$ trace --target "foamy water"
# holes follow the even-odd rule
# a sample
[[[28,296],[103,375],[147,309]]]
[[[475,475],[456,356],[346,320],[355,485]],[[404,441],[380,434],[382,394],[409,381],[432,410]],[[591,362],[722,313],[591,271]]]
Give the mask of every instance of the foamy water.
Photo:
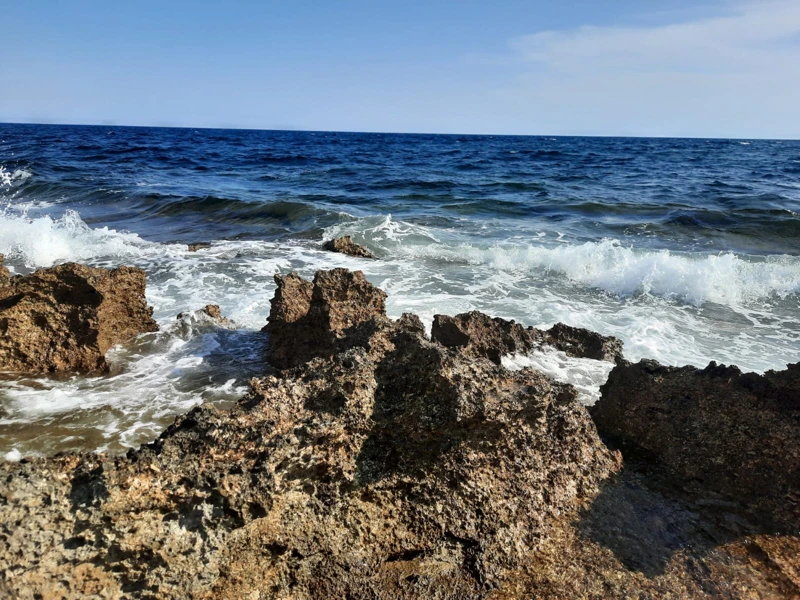
[[[6,214],[0,218],[0,250],[18,273],[68,260],[109,267],[127,263],[144,268],[148,275],[147,296],[162,330],[111,352],[112,374],[94,378],[71,376],[64,379],[29,377],[0,382],[4,410],[0,422],[0,451],[10,457],[78,448],[117,452],[155,437],[174,416],[201,402],[230,403],[244,392],[247,379],[263,372],[264,336],[258,330],[263,326],[274,290],[273,274],[293,270],[309,278],[316,270],[340,266],[364,270],[369,279],[389,293],[387,311],[395,317],[406,311],[417,312],[429,326],[435,313],[456,313],[475,309],[543,328],[559,321],[622,337],[627,359],[654,358],[668,364],[705,364],[711,359],[758,371],[782,367],[797,356],[798,329],[790,311],[800,276],[798,259],[777,256],[753,263],[736,256],[674,256],[667,252],[638,252],[610,241],[572,246],[485,248],[436,240],[433,234],[387,218],[377,227],[370,220],[353,222],[347,229],[383,256],[379,261],[367,261],[321,251],[316,242],[220,242],[197,252],[188,252],[185,245],[145,242],[138,235],[84,225],[76,211],[68,211],[60,218]],[[542,352],[505,358],[508,368],[533,367],[576,386],[583,402],[594,403],[612,365]],[[221,329],[206,321],[177,321],[176,315],[214,302],[238,324],[235,330]]]
[[[271,139],[249,133],[209,134],[178,143],[172,139],[191,133],[130,131],[128,143],[102,132],[58,130],[58,142],[43,134],[42,148],[59,147],[69,170],[57,171],[35,150],[29,163],[0,169],[0,250],[12,272],[21,273],[71,260],[106,267],[136,265],[147,271],[147,296],[162,330],[110,351],[111,373],[100,377],[0,375],[0,455],[12,461],[26,455],[75,450],[121,451],[153,439],[177,416],[202,401],[224,406],[241,396],[249,378],[264,373],[265,322],[274,290],[273,275],[293,270],[310,279],[316,270],[342,266],[361,270],[388,294],[387,310],[392,318],[413,311],[430,327],[434,315],[477,310],[544,329],[560,321],[622,338],[627,359],[652,358],[666,364],[704,366],[711,360],[755,371],[781,368],[800,357],[800,259],[795,251],[797,215],[774,190],[793,185],[793,162],[780,177],[771,173],[752,198],[743,182],[754,170],[749,154],[709,162],[706,171],[732,163],[746,175],[721,173],[672,191],[677,176],[657,175],[669,166],[614,167],[603,183],[596,178],[608,155],[637,161],[645,153],[625,150],[633,141],[570,142],[578,157],[552,150],[564,140],[517,141],[510,151],[505,140],[382,140],[354,138],[350,149],[308,134]],[[576,386],[582,403],[593,404],[612,364],[570,358],[556,351],[504,358],[507,368],[535,368]],[[348,233],[380,257],[371,262],[322,251],[321,240]],[[222,329],[191,310],[218,303],[236,327]],[[695,161],[673,168],[685,178],[708,151],[687,142],[683,153]],[[674,207],[700,185],[709,199]],[[194,253],[177,241],[211,241],[211,246]],[[768,147],[760,168],[773,169],[775,149]],[[747,147],[735,143],[736,153],[753,152],[757,144]],[[265,143],[284,144],[282,152],[263,148]],[[620,183],[614,169],[629,169]],[[673,148],[653,141],[655,152]],[[665,194],[672,205],[661,208]]]

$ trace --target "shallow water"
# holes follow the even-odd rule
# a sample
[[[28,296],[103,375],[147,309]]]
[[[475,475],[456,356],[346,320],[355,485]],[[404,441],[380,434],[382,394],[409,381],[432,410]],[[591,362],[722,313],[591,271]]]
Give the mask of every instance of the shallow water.
[[[430,323],[434,314],[479,310],[543,328],[559,321],[622,337],[627,359],[654,358],[665,363],[705,365],[711,359],[758,372],[797,361],[800,351],[800,143],[771,141],[614,139],[403,135],[0,125],[0,250],[16,273],[69,260],[104,266],[133,264],[148,271],[148,296],[162,329],[112,353],[112,374],[99,378],[2,377],[0,384],[0,453],[10,456],[76,449],[121,450],[152,439],[179,413],[200,402],[230,403],[241,394],[249,377],[263,372],[264,336],[258,333],[268,313],[275,273],[293,270],[310,277],[316,269],[340,266],[363,269],[369,279],[387,291],[390,316],[411,310]],[[531,364],[578,385],[583,401],[592,402],[608,370],[553,355],[509,358],[509,367]],[[366,261],[320,251],[321,239],[349,233],[382,259]],[[215,329],[209,322],[176,322],[175,315],[215,302],[239,325],[235,331]],[[212,247],[188,253],[186,242],[210,241]]]

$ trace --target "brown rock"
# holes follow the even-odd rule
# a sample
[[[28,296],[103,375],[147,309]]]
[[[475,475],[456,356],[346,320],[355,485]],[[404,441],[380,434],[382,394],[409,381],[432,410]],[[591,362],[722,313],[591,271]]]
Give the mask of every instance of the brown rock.
[[[9,281],[11,276],[9,270],[4,265],[4,255],[0,253],[0,287],[6,285]]]
[[[208,242],[198,242],[196,243],[188,244],[188,251],[195,252],[202,249],[210,248],[211,244]]]
[[[190,323],[200,321],[210,322],[217,326],[229,329],[235,329],[235,323],[222,315],[219,305],[207,305],[203,308],[195,311],[177,314],[177,320],[187,321]]]
[[[158,330],[152,318],[152,308],[148,307],[145,298],[145,274],[140,268],[124,267],[110,270],[69,263],[41,270],[29,275],[12,277],[0,290],[0,370],[45,372],[75,370],[82,371],[100,371],[107,368],[104,356],[110,347],[128,340],[141,333]]]
[[[12,597],[88,597],[310,599],[314,598],[484,600],[543,598],[796,598],[800,589],[800,537],[767,529],[752,513],[741,513],[739,503],[713,495],[699,496],[659,469],[620,468],[619,454],[605,448],[586,409],[577,402],[574,389],[533,370],[509,371],[483,358],[426,339],[420,320],[408,314],[393,322],[383,316],[383,297],[358,274],[337,270],[318,273],[313,285],[288,275],[279,282],[270,322],[282,335],[294,331],[298,345],[309,345],[301,336],[322,333],[336,338],[323,355],[251,383],[252,392],[229,411],[201,405],[179,419],[155,442],[118,458],[73,454],[0,465],[0,589]],[[792,370],[747,380],[753,393],[792,410],[798,373]]]
[[[341,253],[356,257],[365,258],[376,258],[375,255],[363,246],[352,242],[350,235],[337,238],[327,241],[323,245],[323,249],[333,252]]]
[[[702,370],[692,367],[664,367],[653,361],[642,361],[637,364],[620,364],[614,368],[602,390],[602,397],[590,411],[600,431],[631,451],[665,466],[686,485],[743,503],[776,521],[796,527],[800,520],[800,363],[789,366],[787,370],[759,375],[712,363]]]
[[[301,364],[315,357],[331,355],[352,345],[364,345],[369,338],[358,334],[359,329],[368,334],[381,324],[390,322],[385,314],[385,293],[368,282],[361,271],[352,272],[346,269],[335,269],[328,271],[317,271],[313,283],[306,282],[294,273],[286,276],[276,275],[277,291],[271,303],[270,317],[264,330],[270,334],[269,360],[272,365],[282,369]]]
[[[448,347],[455,347],[470,356],[480,356],[488,358],[496,364],[500,364],[502,356],[515,353],[525,353],[548,346],[554,347],[572,357],[614,361],[622,358],[622,342],[616,338],[559,323],[546,331],[520,325],[514,321],[490,317],[477,311],[473,311],[454,316],[435,315],[431,334],[432,339]]]
[[[526,328],[512,320],[494,318],[477,311],[455,315],[455,317],[435,314],[431,334],[432,339],[447,347],[454,347],[471,356],[488,358],[496,364],[500,364],[502,356],[515,353],[526,353],[541,346],[543,337],[542,332],[531,327]]]
[[[158,598],[484,598],[494,588],[515,581],[564,515],[574,515],[597,494],[600,482],[620,467],[617,455],[606,450],[573,389],[532,371],[510,372],[487,361],[452,352],[420,336],[415,319],[407,317],[377,330],[372,352],[356,345],[330,359],[320,357],[278,376],[252,381],[252,393],[230,412],[203,406],[178,419],[156,442],[117,460],[88,455],[0,465],[0,498],[0,523],[24,523],[0,535],[0,572],[12,573],[8,586],[32,595],[50,590],[77,599],[102,583],[111,598],[143,590]],[[316,284],[327,290],[352,290],[351,285],[327,287],[318,273]],[[69,576],[79,568],[88,569],[83,578]],[[344,273],[326,276],[343,283]]]
[[[612,336],[605,336],[587,329],[572,327],[562,323],[558,323],[547,331],[545,337],[545,343],[573,357],[584,358],[614,362],[623,358],[622,352],[623,344],[621,340]]]

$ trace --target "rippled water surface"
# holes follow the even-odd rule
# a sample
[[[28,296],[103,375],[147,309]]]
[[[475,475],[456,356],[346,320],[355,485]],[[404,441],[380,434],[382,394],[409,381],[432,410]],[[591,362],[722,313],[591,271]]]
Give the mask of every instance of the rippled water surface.
[[[0,376],[0,456],[78,449],[117,451],[150,440],[179,413],[200,402],[229,403],[241,394],[249,377],[263,372],[264,337],[258,332],[268,313],[274,273],[295,270],[309,277],[317,268],[356,267],[389,293],[389,314],[414,311],[430,324],[433,314],[477,309],[540,327],[562,321],[622,337],[628,359],[655,358],[665,363],[705,365],[710,359],[760,371],[798,361],[800,350],[800,142],[782,141],[400,135],[101,127],[0,125],[0,250],[16,273],[71,260],[106,266],[132,263],[148,271],[148,298],[163,329],[112,352],[113,373],[101,378]],[[553,355],[509,358],[508,367],[532,365],[578,385],[584,399],[591,403],[608,368]],[[322,252],[322,239],[348,233],[381,257],[376,262]],[[237,324],[236,330],[219,329],[202,320],[174,316],[216,302]],[[186,243],[211,242],[209,249],[188,253]]]

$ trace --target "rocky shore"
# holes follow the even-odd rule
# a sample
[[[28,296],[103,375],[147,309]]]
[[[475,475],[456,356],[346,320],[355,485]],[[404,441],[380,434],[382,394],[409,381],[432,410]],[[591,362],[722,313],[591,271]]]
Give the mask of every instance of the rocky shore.
[[[279,276],[265,333],[271,336],[264,377],[252,380],[250,392],[228,411],[204,404],[181,416],[155,441],[118,457],[72,453],[0,464],[0,592],[11,598],[267,598],[436,599],[590,598],[799,598],[800,590],[800,364],[761,376],[711,364],[706,370],[625,362],[620,340],[560,324],[545,332],[478,313],[436,317],[430,338],[417,316],[386,317],[385,295],[358,272],[334,268],[307,281],[294,274]],[[21,350],[24,336],[0,342],[6,356],[31,357],[0,367],[42,371],[58,368],[97,370],[107,346],[152,328],[137,270],[93,271],[73,264],[21,278],[0,275],[0,322],[17,324],[43,314],[52,340],[83,340],[75,331],[96,332],[85,359],[71,359],[75,352]],[[549,346],[578,357],[616,362],[599,402],[588,410],[577,401],[575,389],[530,368],[512,372],[499,364],[503,355]],[[216,306],[203,309],[208,318],[223,319]],[[31,348],[49,347],[38,332]]]

